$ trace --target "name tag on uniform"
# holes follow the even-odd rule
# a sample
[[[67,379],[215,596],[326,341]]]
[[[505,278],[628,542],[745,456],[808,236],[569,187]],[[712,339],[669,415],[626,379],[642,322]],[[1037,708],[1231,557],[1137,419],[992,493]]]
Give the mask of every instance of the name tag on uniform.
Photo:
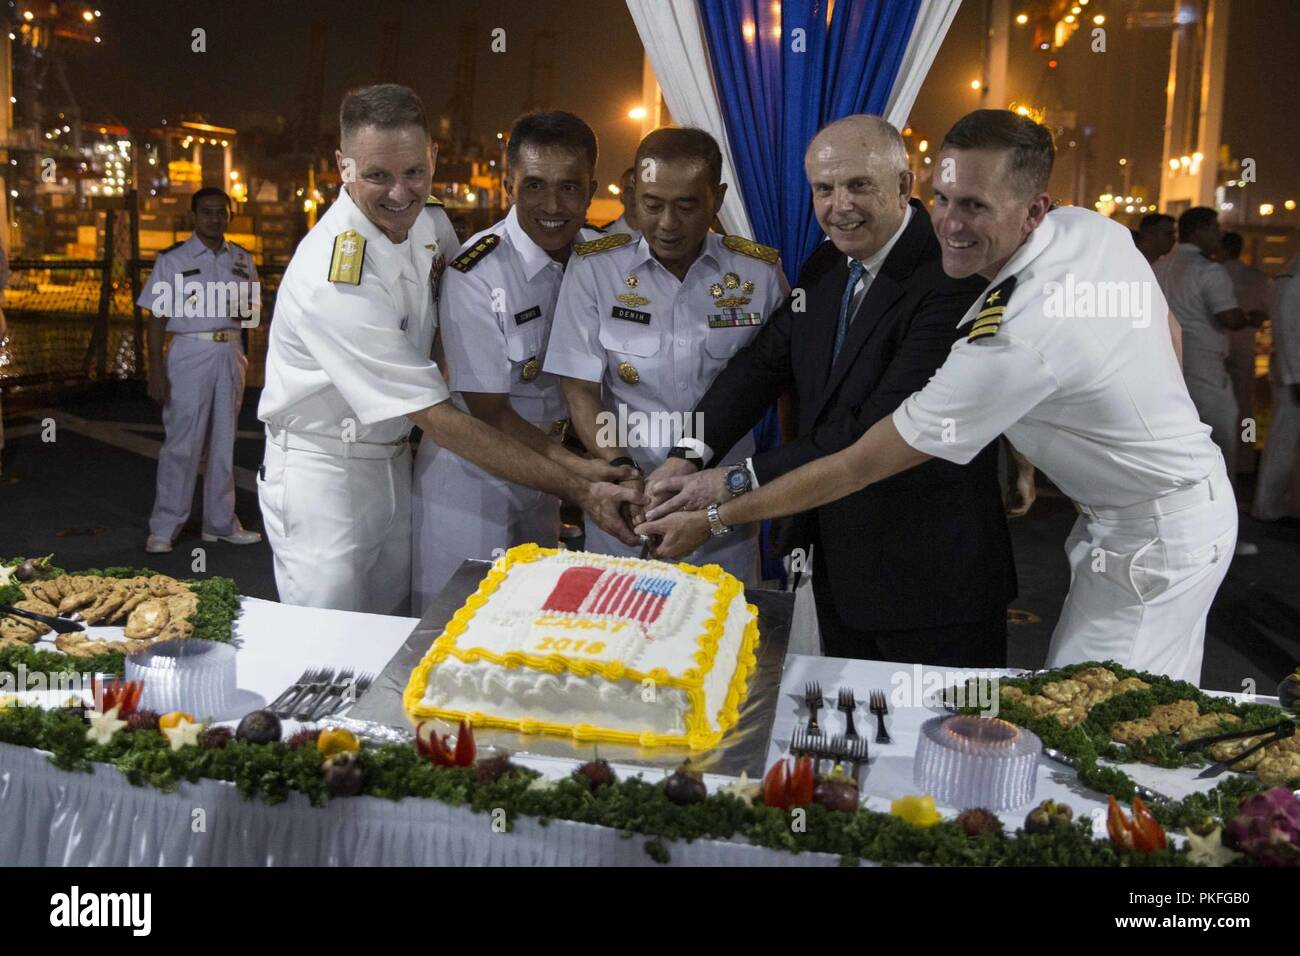
[[[517,325],[522,325],[541,316],[542,312],[540,306],[535,306],[522,312],[515,314],[514,318]]]
[[[742,312],[733,309],[717,314],[711,314],[707,315],[708,324],[709,328],[721,328],[755,326],[761,325],[763,318],[762,313]]]
[[[237,277],[241,279],[248,280],[250,275],[245,271],[238,268],[234,268],[236,269],[232,269],[232,274]]]
[[[189,270],[183,271],[181,274],[182,278],[188,278],[188,277],[200,274],[200,269],[197,268]]]
[[[651,314],[619,306],[612,307],[611,317],[613,318],[635,322],[639,324],[649,324],[651,320]]]

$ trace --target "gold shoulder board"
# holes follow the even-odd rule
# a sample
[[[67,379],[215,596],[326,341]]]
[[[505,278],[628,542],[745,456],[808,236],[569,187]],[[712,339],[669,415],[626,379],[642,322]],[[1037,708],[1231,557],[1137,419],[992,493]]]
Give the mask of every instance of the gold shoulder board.
[[[467,273],[500,244],[500,237],[495,234],[488,234],[466,249],[448,264],[461,273]]]
[[[632,241],[632,235],[625,233],[614,233],[592,240],[575,244],[572,251],[581,257],[602,252],[622,246]]]
[[[358,231],[349,229],[341,233],[335,238],[328,276],[330,282],[360,285],[366,240]]]
[[[1007,310],[1007,305],[1015,288],[1017,280],[1016,276],[1010,276],[986,294],[971,326],[968,336],[969,341],[997,334]]]
[[[734,252],[758,259],[773,265],[779,260],[779,250],[737,235],[729,235],[724,237],[722,241],[724,246]]]

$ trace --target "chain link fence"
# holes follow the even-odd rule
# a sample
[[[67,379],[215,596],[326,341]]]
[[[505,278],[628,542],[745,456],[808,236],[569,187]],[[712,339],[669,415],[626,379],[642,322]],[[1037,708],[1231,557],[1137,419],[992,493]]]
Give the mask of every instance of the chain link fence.
[[[110,253],[103,259],[12,259],[8,286],[3,290],[3,309],[8,328],[0,343],[0,382],[6,410],[54,401],[89,384],[116,380],[146,380],[148,371],[147,312],[134,305],[141,289],[148,289],[154,260],[134,257],[130,218],[124,213],[104,213],[102,220]],[[244,343],[249,359],[248,385],[262,386],[269,326],[284,266],[264,266],[258,268],[263,318],[257,327],[244,329]]]

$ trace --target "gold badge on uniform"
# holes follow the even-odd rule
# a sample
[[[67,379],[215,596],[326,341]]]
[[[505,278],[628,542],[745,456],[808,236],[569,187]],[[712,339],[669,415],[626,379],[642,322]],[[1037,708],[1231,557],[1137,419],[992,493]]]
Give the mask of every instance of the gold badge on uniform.
[[[726,295],[727,290],[739,290],[742,286],[742,280],[735,272],[728,272],[723,277],[721,283],[714,283],[709,290],[710,294],[714,299],[715,307],[726,310],[733,310],[751,302],[750,297],[738,295]],[[752,291],[753,283],[745,280],[744,284],[746,292]]]
[[[521,379],[526,382],[530,382],[537,378],[540,372],[541,368],[537,358],[533,357],[528,360],[524,365],[521,371]]]
[[[433,298],[437,300],[439,292],[441,278],[445,270],[447,262],[445,255],[438,248],[439,244],[436,240],[434,243],[426,244],[425,248],[434,253],[431,263],[429,279]]]
[[[618,302],[633,308],[650,304],[650,300],[643,296],[633,293],[622,293],[615,296]]]
[[[625,278],[625,282],[628,288],[636,288],[639,283],[639,278],[634,274],[630,274]]]
[[[626,383],[632,385],[639,383],[640,379],[638,370],[631,363],[625,362],[621,362],[617,369],[620,378]]]
[[[741,288],[744,293],[752,293],[755,287],[753,282],[749,280],[745,280],[742,284]]]

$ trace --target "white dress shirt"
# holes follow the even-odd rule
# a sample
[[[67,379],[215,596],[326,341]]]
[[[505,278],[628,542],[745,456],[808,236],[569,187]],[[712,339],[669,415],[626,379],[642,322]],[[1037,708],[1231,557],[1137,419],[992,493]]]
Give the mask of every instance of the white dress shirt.
[[[1184,351],[1208,352],[1223,358],[1227,357],[1230,345],[1228,333],[1213,317],[1217,314],[1238,307],[1231,277],[1223,265],[1210,259],[1193,243],[1179,243],[1170,253],[1158,260],[1153,269],[1168,304],[1181,326]]]
[[[266,361],[266,381],[257,416],[274,430],[285,429],[338,440],[351,421],[356,442],[389,444],[401,441],[412,427],[406,415],[448,399],[450,393],[438,367],[430,358],[436,325],[432,292],[439,239],[431,217],[422,213],[402,243],[393,243],[364,216],[345,191],[297,247],[279,288]],[[366,240],[359,284],[329,281],[336,236],[353,229]]]
[[[1013,275],[1017,281],[996,334],[959,340],[927,386],[907,399],[892,416],[903,441],[926,454],[963,465],[1004,431],[1016,448],[1074,501],[1088,506],[1116,508],[1141,503],[1196,484],[1222,467],[1220,455],[1190,399],[1167,330],[1167,305],[1145,260],[1135,248],[1126,229],[1092,211],[1066,207],[1052,211],[992,280],[993,289]],[[986,301],[981,296],[960,325],[971,324]],[[1130,308],[1111,309],[1118,297],[1121,282]]]

